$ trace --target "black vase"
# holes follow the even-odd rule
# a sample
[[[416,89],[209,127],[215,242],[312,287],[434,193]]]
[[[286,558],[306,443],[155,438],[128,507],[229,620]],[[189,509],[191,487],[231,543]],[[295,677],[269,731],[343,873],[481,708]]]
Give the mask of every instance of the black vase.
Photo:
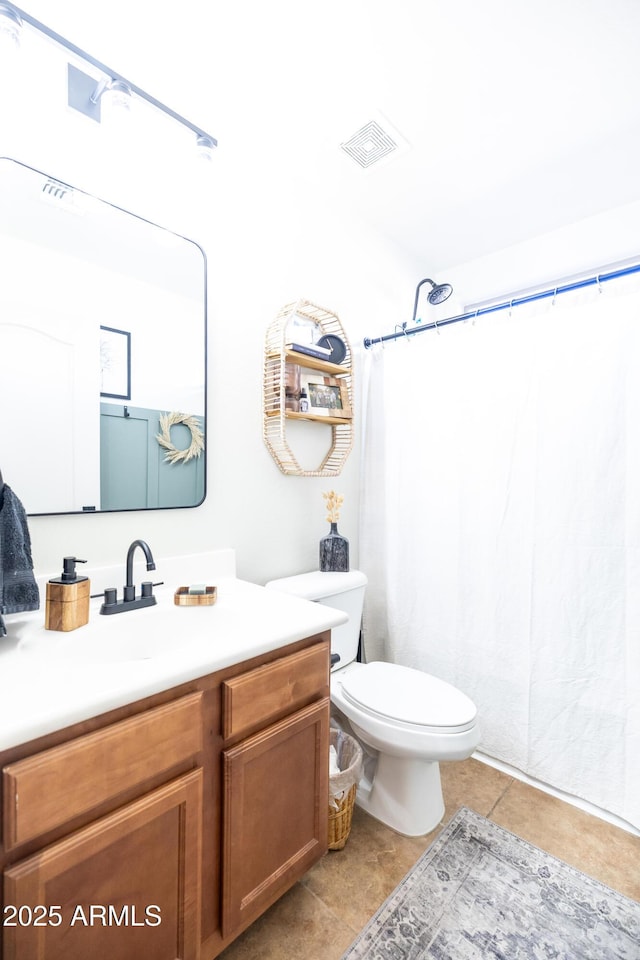
[[[321,572],[349,572],[349,543],[348,539],[339,534],[337,528],[337,523],[331,523],[329,534],[320,540],[319,549],[319,567]]]

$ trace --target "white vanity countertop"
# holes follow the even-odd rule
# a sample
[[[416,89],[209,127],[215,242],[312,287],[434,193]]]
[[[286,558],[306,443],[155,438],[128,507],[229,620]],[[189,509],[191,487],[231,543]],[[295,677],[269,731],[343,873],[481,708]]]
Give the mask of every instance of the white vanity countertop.
[[[0,749],[11,747],[72,724],[281,647],[345,622],[347,615],[338,610],[280,593],[228,575],[205,581],[217,587],[217,602],[213,605],[175,606],[173,593],[177,587],[201,580],[173,580],[155,588],[157,605],[106,616],[100,614],[101,599],[91,599],[89,624],[68,633],[44,630],[45,593],[42,589],[40,611],[6,616],[7,636],[0,638]],[[139,594],[140,572],[137,568],[135,579]],[[153,577],[145,571],[142,579]]]

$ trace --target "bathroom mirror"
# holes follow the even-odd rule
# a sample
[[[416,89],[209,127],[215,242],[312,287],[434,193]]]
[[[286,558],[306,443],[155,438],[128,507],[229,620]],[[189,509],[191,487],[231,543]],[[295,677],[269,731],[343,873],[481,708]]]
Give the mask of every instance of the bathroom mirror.
[[[206,393],[206,259],[198,244],[9,158],[0,158],[0,411],[0,470],[29,515],[191,507],[199,505],[205,497]]]

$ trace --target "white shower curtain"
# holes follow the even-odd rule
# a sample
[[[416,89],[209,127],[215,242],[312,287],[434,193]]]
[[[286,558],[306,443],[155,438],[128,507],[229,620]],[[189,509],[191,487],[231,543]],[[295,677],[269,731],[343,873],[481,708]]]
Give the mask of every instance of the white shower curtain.
[[[640,293],[614,281],[571,302],[569,293],[534,310],[522,307],[392,342],[367,352],[360,565],[369,578],[364,624],[365,656],[421,668],[455,684],[477,703],[481,728],[480,750],[549,785],[590,802],[640,828]]]

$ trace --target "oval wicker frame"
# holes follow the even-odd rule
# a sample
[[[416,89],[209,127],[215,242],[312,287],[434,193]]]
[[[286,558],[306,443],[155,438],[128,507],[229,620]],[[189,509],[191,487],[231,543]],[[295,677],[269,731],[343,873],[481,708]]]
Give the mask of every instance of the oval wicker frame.
[[[326,477],[339,475],[354,443],[353,411],[354,397],[351,349],[338,315],[306,300],[301,299],[284,306],[268,327],[265,342],[263,397],[263,439],[274,461],[282,473],[293,476]],[[346,394],[350,416],[343,418],[290,411],[287,407],[286,387],[287,379],[287,365],[292,363],[304,368],[340,378]],[[309,356],[296,354],[287,349],[287,327],[294,314],[313,321],[323,335],[337,335],[346,347],[345,363],[338,365]],[[331,425],[330,447],[316,470],[304,469],[298,461],[287,436],[287,423],[294,419]]]

